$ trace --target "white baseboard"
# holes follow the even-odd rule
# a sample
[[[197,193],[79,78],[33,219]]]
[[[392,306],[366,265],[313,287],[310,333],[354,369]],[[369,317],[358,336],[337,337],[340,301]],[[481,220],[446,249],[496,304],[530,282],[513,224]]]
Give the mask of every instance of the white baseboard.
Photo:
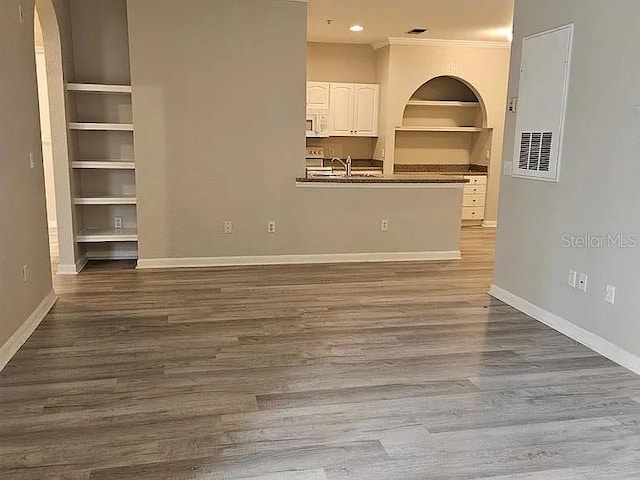
[[[0,347],[0,372],[4,368],[11,359],[28,339],[46,316],[57,300],[55,292],[52,289],[29,317],[22,325],[9,339],[5,344]]]
[[[58,264],[57,275],[75,275],[81,272],[86,265],[89,259],[85,254],[77,260],[75,264]]]
[[[495,285],[491,285],[489,294],[495,298],[511,306],[546,325],[568,337],[582,344],[618,364],[640,375],[640,358],[605,339],[531,303],[524,299]]]
[[[236,266],[267,265],[308,264],[339,263],[390,262],[430,261],[447,260],[461,260],[461,251],[443,251],[439,252],[400,252],[378,253],[329,254],[255,256],[215,257],[170,258],[144,259],[138,260],[137,269],[178,268],[201,267]]]
[[[483,227],[488,228],[497,228],[498,224],[498,222],[496,221],[488,221],[484,220],[482,225]]]

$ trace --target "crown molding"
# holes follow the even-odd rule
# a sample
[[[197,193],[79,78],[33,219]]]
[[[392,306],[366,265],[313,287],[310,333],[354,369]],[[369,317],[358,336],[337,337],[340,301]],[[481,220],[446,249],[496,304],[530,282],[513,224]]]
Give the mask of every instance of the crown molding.
[[[480,48],[494,48],[507,49],[511,48],[511,42],[505,42],[472,41],[462,40],[432,39],[424,38],[391,37],[372,44],[375,50],[385,47],[389,45],[408,46],[451,47]]]

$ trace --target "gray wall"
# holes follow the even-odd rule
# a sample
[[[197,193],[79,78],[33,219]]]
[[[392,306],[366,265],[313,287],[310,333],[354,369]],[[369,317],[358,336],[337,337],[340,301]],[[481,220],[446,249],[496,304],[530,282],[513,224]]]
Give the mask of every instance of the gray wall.
[[[0,67],[0,132],[0,347],[15,333],[52,289],[45,202],[45,195],[36,80],[34,40],[34,0],[4,0],[0,13]],[[23,5],[25,21],[22,25],[18,20],[18,2]],[[29,281],[25,283],[22,278],[22,267],[25,263],[29,269]],[[35,154],[36,166],[33,170],[29,168],[29,151]]]
[[[496,268],[494,284],[636,355],[640,355],[640,323],[637,318],[640,307],[640,275],[637,268],[640,263],[640,249],[603,248],[597,249],[563,248],[563,234],[640,234],[640,195],[637,181],[640,177],[638,150],[640,143],[640,64],[637,53],[640,46],[640,3],[636,0],[516,0],[515,39],[513,44],[509,97],[517,96],[522,37],[570,23],[575,23],[574,47],[560,183],[550,183],[502,176]],[[587,294],[569,288],[566,282],[570,268],[590,275]],[[515,117],[509,113],[505,135],[505,161],[513,158]],[[617,300],[614,306],[604,304],[605,284],[617,285]]]
[[[304,172],[305,142],[304,128],[306,65],[306,3],[272,0],[128,0],[128,8],[137,180],[139,246],[141,264],[150,259],[307,254],[455,251],[459,249],[461,190],[335,189],[297,189],[294,180]],[[234,221],[234,234],[223,235],[223,221]],[[391,227],[387,234],[380,233],[380,219],[390,219]],[[277,221],[277,234],[267,234],[267,221]]]

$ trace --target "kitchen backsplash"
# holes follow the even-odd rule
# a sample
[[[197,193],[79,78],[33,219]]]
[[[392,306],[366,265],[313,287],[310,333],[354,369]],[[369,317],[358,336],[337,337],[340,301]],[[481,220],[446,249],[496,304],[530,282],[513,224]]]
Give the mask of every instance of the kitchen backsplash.
[[[330,137],[321,139],[313,138],[308,138],[306,144],[309,147],[324,147],[326,158],[350,156],[355,159],[372,159],[376,140],[375,138],[341,137]]]

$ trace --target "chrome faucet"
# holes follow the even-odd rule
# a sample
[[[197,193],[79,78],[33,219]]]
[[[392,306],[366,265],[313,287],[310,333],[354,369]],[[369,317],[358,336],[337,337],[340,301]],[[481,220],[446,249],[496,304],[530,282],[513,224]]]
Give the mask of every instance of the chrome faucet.
[[[335,157],[331,159],[331,162],[337,161],[338,162],[345,168],[346,176],[349,177],[352,175],[352,158],[348,155],[346,161],[344,161],[340,158],[339,157]]]

